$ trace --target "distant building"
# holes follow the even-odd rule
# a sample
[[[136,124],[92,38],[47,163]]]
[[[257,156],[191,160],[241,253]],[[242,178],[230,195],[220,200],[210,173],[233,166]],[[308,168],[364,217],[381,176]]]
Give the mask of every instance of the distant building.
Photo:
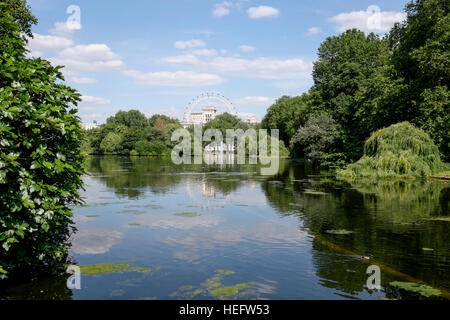
[[[261,122],[257,120],[255,116],[253,116],[249,118],[244,120],[246,122],[250,124],[257,124]]]
[[[82,124],[82,128],[85,130],[89,130],[94,129],[99,127],[99,124],[98,126],[97,121],[93,121],[92,123],[84,123]]]
[[[188,120],[183,123],[184,127],[187,127],[191,125],[198,124],[205,124],[214,119],[215,119],[217,114],[216,107],[212,106],[206,106],[202,108],[202,112],[193,113],[189,114]]]

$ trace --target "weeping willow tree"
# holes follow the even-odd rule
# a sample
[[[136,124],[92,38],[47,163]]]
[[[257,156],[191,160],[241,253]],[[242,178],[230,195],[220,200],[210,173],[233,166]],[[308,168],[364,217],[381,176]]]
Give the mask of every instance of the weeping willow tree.
[[[425,177],[442,172],[448,168],[446,164],[442,162],[438,148],[428,134],[407,122],[402,122],[377,131],[367,140],[364,146],[364,156],[357,162],[338,172],[338,178],[346,179],[353,179],[357,177]]]

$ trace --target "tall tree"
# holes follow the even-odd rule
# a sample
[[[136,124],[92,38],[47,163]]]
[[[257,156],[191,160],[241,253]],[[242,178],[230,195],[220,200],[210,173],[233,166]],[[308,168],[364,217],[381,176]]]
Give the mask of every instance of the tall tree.
[[[291,140],[294,135],[300,126],[304,125],[312,112],[313,111],[310,104],[310,97],[307,93],[303,95],[296,97],[283,96],[276,101],[276,103],[269,107],[267,113],[263,119],[261,124],[262,128],[269,129],[280,129],[280,140],[283,141],[286,146],[289,146]]]
[[[81,176],[85,172],[84,159],[81,153],[83,133],[75,106],[80,100],[80,94],[63,83],[64,79],[59,67],[53,67],[47,60],[26,58],[25,40],[21,37],[22,26],[17,20],[14,2],[0,2],[0,176],[0,274],[11,271],[26,270],[33,266],[43,266],[63,261],[68,253],[68,240],[72,232],[73,224],[70,207],[81,202],[78,190],[83,187]]]
[[[19,27],[20,32],[24,34],[24,40],[26,41],[27,37],[33,37],[31,29],[32,25],[36,25],[38,23],[38,19],[33,15],[28,4],[26,0],[5,0],[4,2],[8,3],[11,9],[11,14],[14,18],[15,22]]]
[[[405,87],[400,96],[406,97],[404,107],[404,120],[410,121],[430,134],[446,159],[450,160],[450,132],[449,127],[450,119],[449,92],[448,87],[450,80],[450,0],[414,0],[406,6],[407,18],[403,23],[396,24],[389,34],[390,45],[393,53],[392,60],[399,78],[404,81]]]
[[[359,104],[356,98],[356,94],[362,85],[380,68],[386,65],[389,60],[389,49],[388,42],[373,34],[367,35],[353,28],[340,35],[327,38],[321,45],[318,51],[318,60],[314,63],[313,74],[314,85],[313,89],[317,94],[315,104],[320,105],[321,109],[330,115],[341,127],[344,131],[343,140],[343,151],[352,159],[358,159],[362,154],[364,140],[370,133],[367,127],[363,126],[355,116],[359,108]]]

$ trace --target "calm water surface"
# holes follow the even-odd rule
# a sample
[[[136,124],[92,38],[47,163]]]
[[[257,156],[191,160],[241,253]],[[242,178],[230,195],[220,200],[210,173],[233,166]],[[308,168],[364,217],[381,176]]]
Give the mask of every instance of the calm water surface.
[[[300,163],[283,159],[277,176],[261,176],[258,167],[253,165],[208,166],[204,165],[174,166],[169,159],[113,157],[90,157],[89,174],[84,180],[88,186],[83,194],[87,205],[73,209],[78,231],[72,240],[71,254],[76,264],[82,266],[81,290],[67,290],[65,278],[41,278],[29,283],[3,288],[0,298],[89,299],[334,299],[427,298],[422,295],[403,290],[390,283],[394,281],[422,283],[440,290],[442,299],[450,295],[450,224],[449,218],[450,184],[438,181],[382,182],[368,181],[351,184],[340,182],[322,172],[313,172]],[[369,290],[366,285],[369,275],[365,272],[371,264],[381,267],[381,291]]]

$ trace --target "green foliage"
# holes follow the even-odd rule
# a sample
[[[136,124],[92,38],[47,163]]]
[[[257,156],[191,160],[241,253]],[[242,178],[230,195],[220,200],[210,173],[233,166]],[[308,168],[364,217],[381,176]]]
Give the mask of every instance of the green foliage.
[[[446,160],[450,160],[450,131],[448,127],[450,121],[448,85],[450,81],[449,67],[450,63],[450,4],[448,0],[414,0],[406,6],[407,19],[404,23],[396,25],[389,34],[390,45],[393,51],[392,62],[399,77],[405,83],[405,87],[401,94],[404,103],[404,119],[409,121],[423,129],[433,138]]]
[[[137,155],[166,155],[170,153],[169,150],[177,143],[171,142],[171,136],[174,130],[182,127],[179,121],[163,115],[155,115],[148,119],[140,112],[136,110],[120,111],[114,116],[107,119],[107,123],[95,129],[86,131],[87,141],[82,148],[91,154],[104,154]]]
[[[149,122],[145,115],[137,110],[132,110],[128,111],[121,111],[117,112],[114,116],[107,119],[107,124],[111,124],[117,126],[122,125],[126,127],[134,127],[142,129],[149,126]]]
[[[298,135],[295,140],[302,143],[291,143],[291,153],[294,157],[306,156],[326,167],[339,167],[348,161],[358,160],[363,154],[365,141],[371,133],[384,127],[405,121],[409,122],[428,133],[439,149],[444,160],[450,160],[450,121],[448,84],[450,80],[449,66],[450,62],[450,3],[446,0],[414,0],[406,6],[407,18],[405,22],[395,25],[388,35],[382,38],[373,34],[366,35],[362,32],[355,29],[349,30],[337,36],[327,37],[318,50],[318,60],[314,63],[313,74],[314,85],[307,94],[294,98],[282,97],[269,109],[262,123],[263,128],[280,128],[280,139],[289,144],[299,128],[304,128],[309,118],[322,114],[327,114],[335,121],[339,128],[339,143],[329,150],[325,147],[318,148],[317,139],[300,139]],[[400,158],[400,162],[390,165],[403,167],[401,170],[410,170],[404,160]]]
[[[329,161],[331,156],[335,154],[336,146],[338,145],[340,137],[340,132],[339,127],[331,117],[327,115],[318,115],[310,117],[305,125],[300,128],[291,140],[291,149],[303,151],[305,157],[315,163],[320,163],[324,164],[324,162]],[[333,159],[336,161],[339,159]]]
[[[32,14],[30,10],[30,6],[28,5],[26,0],[7,0],[1,2],[5,2],[11,7],[11,14],[14,18],[15,22],[19,27],[20,32],[24,34],[23,38],[26,42],[27,37],[33,37],[31,29],[32,25],[36,25],[38,22],[37,18]]]
[[[170,151],[165,144],[161,141],[152,141],[152,142],[145,140],[141,140],[136,143],[136,152],[140,155],[165,155],[169,154]]]
[[[100,145],[101,150],[106,154],[113,154],[120,150],[122,140],[121,136],[110,131],[102,141]]]
[[[206,129],[217,129],[221,131],[224,139],[226,138],[226,129],[241,129],[245,131],[251,127],[246,123],[241,120],[236,116],[232,115],[228,113],[224,113],[219,115],[214,119],[210,121],[205,125],[203,127],[204,131],[208,130]]]
[[[298,97],[292,97],[284,96],[278,99],[274,105],[270,106],[266,114],[261,123],[261,127],[265,129],[280,129],[280,140],[284,142],[284,145],[289,146],[291,140],[299,127],[305,124],[312,110],[309,103],[309,96],[305,94]]]
[[[348,166],[346,170],[338,171],[338,177],[349,178],[361,176],[390,176],[394,177],[403,176],[426,177],[440,172],[444,170],[446,166],[441,160],[438,148],[433,142],[428,134],[407,122],[403,122],[375,132],[366,142],[364,148],[364,156],[357,162]]]
[[[75,107],[80,99],[80,95],[73,89],[63,84],[64,79],[58,67],[53,67],[47,60],[26,58],[25,43],[20,34],[22,27],[17,24],[17,17],[13,15],[15,6],[8,2],[0,2],[0,102],[0,273],[22,270],[26,270],[31,267],[45,266],[63,260],[67,256],[68,239],[73,229],[70,206],[81,203],[78,191],[83,186],[81,175],[85,172],[84,161],[81,151],[83,133]]]
[[[389,49],[388,42],[373,34],[365,36],[363,32],[354,29],[337,36],[329,37],[323,42],[318,51],[318,59],[314,64],[313,74],[314,84],[313,91],[317,92],[315,103],[320,106],[321,110],[332,117],[341,128],[343,144],[338,152],[343,152],[351,159],[356,159],[361,156],[364,141],[370,133],[370,129],[359,121],[357,115],[362,105],[362,99],[357,100],[357,95],[363,85],[370,85],[366,82],[378,84],[380,71],[389,61]]]

